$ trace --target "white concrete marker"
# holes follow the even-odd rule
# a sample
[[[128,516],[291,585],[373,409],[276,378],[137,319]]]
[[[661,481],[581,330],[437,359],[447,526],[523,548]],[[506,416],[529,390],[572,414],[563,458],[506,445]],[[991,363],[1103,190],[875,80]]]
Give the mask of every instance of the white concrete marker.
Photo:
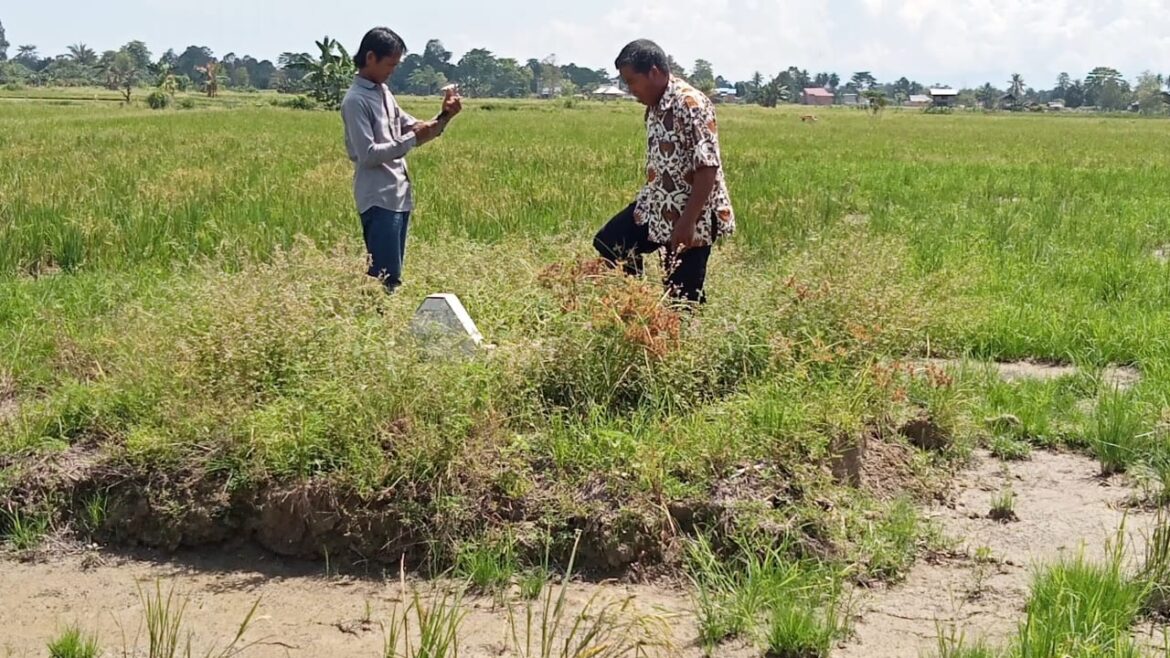
[[[427,297],[416,310],[412,323],[413,332],[421,339],[434,343],[439,342],[463,349],[464,352],[472,353],[482,344],[483,338],[470,316],[458,298],[452,294],[435,294]]]

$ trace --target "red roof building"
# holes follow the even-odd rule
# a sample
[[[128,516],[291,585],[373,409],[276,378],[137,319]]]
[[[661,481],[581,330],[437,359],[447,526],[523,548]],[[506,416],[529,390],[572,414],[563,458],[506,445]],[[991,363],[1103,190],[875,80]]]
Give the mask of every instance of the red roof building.
[[[822,106],[833,105],[834,101],[834,94],[826,89],[818,87],[804,89],[802,94],[801,103],[805,105],[815,105]]]

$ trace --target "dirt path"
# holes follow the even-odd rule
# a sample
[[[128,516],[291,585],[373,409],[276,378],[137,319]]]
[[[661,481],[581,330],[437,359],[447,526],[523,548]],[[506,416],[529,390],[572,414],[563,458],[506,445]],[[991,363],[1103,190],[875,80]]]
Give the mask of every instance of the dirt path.
[[[1153,514],[1126,509],[1125,502],[1135,493],[1118,479],[1105,481],[1097,477],[1097,463],[1081,456],[1035,452],[1030,461],[1005,464],[982,452],[973,468],[958,479],[954,508],[939,506],[928,511],[947,536],[960,542],[956,548],[974,557],[981,548],[989,560],[962,558],[918,562],[902,585],[865,594],[857,609],[856,638],[835,655],[841,658],[903,658],[922,655],[935,648],[939,629],[956,628],[970,639],[984,637],[995,643],[1012,634],[1021,619],[1034,567],[1085,551],[1087,558],[1104,558],[1106,547],[1124,521],[1131,557],[1142,552],[1145,538],[1152,526]],[[1016,495],[1017,522],[1001,523],[987,518],[994,497],[1009,485]]]

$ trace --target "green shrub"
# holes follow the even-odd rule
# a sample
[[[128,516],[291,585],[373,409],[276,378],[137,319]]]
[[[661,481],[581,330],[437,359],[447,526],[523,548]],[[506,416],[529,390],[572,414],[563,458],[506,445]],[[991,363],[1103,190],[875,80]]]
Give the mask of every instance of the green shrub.
[[[273,106],[298,110],[315,110],[318,106],[314,100],[302,95],[298,95],[290,98],[279,98],[271,101]]]
[[[152,92],[147,96],[146,100],[149,107],[154,110],[161,110],[169,107],[171,101],[171,97],[160,89]]]

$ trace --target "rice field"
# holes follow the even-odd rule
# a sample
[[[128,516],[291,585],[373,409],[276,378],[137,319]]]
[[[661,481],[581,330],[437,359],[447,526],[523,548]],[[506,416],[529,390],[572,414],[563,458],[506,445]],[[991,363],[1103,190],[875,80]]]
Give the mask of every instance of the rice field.
[[[713,255],[709,306],[692,315],[664,307],[654,280],[628,282],[589,265],[591,234],[633,197],[641,179],[644,136],[639,107],[626,104],[473,101],[443,138],[410,156],[417,198],[402,294],[386,298],[361,275],[361,241],[337,114],[274,108],[268,97],[236,98],[163,112],[72,99],[0,100],[0,489],[0,534],[25,549],[56,530],[114,545],[203,546],[243,533],[272,552],[303,557],[348,556],[459,574],[486,592],[570,559],[593,575],[663,569],[689,575],[698,597],[700,640],[713,653],[729,638],[755,637],[774,655],[822,656],[848,631],[838,594],[849,584],[899,581],[936,535],[915,513],[980,446],[1005,459],[1026,459],[1031,449],[1073,449],[1098,459],[1103,474],[1142,472],[1154,504],[1170,479],[1170,450],[1163,423],[1170,409],[1170,189],[1166,185],[1170,123],[1139,118],[828,111],[807,125],[793,108],[719,107],[724,161],[741,231]],[[423,295],[440,291],[458,293],[495,349],[469,360],[436,358],[409,335],[409,316]],[[1025,361],[1074,366],[1059,376],[1009,383],[983,363]],[[1126,650],[1142,592],[1127,580],[1109,649]],[[849,464],[859,446],[883,448],[881,467]],[[1037,580],[1037,595],[1061,600],[1054,577]],[[434,100],[405,99],[406,109],[425,117]],[[1107,374],[1121,366],[1134,376],[1120,387]],[[320,528],[303,521],[314,514],[332,519]]]

